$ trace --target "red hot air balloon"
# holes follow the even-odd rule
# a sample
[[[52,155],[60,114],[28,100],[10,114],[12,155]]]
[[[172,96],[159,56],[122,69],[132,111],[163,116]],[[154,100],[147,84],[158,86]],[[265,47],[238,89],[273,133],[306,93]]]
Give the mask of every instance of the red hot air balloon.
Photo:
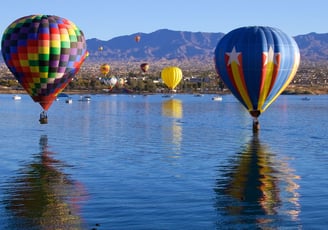
[[[48,110],[57,96],[68,84],[79,70],[81,66],[88,54],[84,34],[75,24],[68,20],[57,16],[47,15],[30,15],[18,19],[11,23],[4,32],[1,43],[2,53],[5,63],[18,81],[35,102],[38,102],[44,110],[43,115]],[[46,118],[43,123],[46,123]]]
[[[142,63],[140,66],[140,67],[143,72],[147,72],[149,68],[149,64],[147,63]]]
[[[242,27],[232,31],[227,34],[219,41],[215,51],[215,67],[220,77],[233,94],[244,106],[254,118],[254,131],[258,129],[258,118],[283,91],[289,85],[296,73],[300,62],[300,54],[299,49],[294,39],[290,37],[277,28],[254,26],[252,27]]]

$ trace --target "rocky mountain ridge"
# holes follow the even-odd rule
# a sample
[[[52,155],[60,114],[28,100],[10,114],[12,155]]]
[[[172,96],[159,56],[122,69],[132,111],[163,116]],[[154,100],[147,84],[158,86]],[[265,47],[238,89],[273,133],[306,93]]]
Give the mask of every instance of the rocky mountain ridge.
[[[207,59],[213,59],[213,53],[218,42],[224,35],[224,33],[218,32],[219,33],[198,32],[176,31],[166,29],[162,29],[151,33],[138,33],[116,37],[107,41],[103,41],[95,38],[87,40],[88,50],[90,54],[89,58],[91,62],[114,61],[127,61],[144,60],[151,61],[170,60],[174,59],[179,60],[196,59],[200,60]],[[322,62],[328,60],[328,33],[320,34],[312,32],[308,34],[295,36],[294,38],[300,48],[301,60],[311,62]],[[139,42],[134,41],[136,36],[142,37]]]
[[[87,45],[89,53],[88,62],[105,62],[120,61],[124,62],[135,61],[148,61],[175,60],[179,61],[194,60],[201,62],[205,60],[210,61],[213,59],[215,49],[219,41],[224,35],[224,33],[197,32],[179,31],[175,31],[167,29],[162,29],[149,33],[138,33],[116,37],[107,41],[100,40],[95,38],[87,39]],[[294,38],[300,48],[301,58],[302,62],[326,62],[328,59],[328,33],[320,34],[313,32],[308,34],[295,36]],[[140,36],[141,38],[139,42],[136,42],[135,37]],[[0,56],[0,62],[4,62],[1,54]]]

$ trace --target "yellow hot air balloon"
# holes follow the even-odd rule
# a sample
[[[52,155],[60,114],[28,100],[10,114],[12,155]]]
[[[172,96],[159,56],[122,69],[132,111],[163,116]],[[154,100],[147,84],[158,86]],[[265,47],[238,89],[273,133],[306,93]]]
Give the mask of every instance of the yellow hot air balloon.
[[[109,72],[110,70],[110,65],[108,64],[102,64],[100,67],[100,72],[104,75],[106,76]]]
[[[161,73],[161,77],[163,81],[166,85],[166,86],[172,90],[176,89],[175,88],[180,82],[182,78],[182,70],[179,68],[175,66],[170,66],[164,68]]]

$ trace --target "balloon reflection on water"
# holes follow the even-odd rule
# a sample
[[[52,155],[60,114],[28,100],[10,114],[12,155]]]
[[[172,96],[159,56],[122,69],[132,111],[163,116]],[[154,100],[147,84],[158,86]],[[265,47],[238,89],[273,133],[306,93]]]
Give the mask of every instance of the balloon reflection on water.
[[[8,183],[8,189],[5,196],[4,202],[9,215],[12,216],[10,229],[73,229],[80,229],[82,226],[82,220],[78,214],[80,208],[78,203],[85,199],[86,195],[83,185],[78,182],[70,180],[67,175],[61,172],[61,168],[65,167],[64,163],[53,158],[54,153],[48,150],[48,139],[46,135],[40,136],[40,153],[35,155],[33,161],[25,166],[19,171],[17,176],[11,179]]]
[[[299,186],[295,180],[299,179],[298,175],[293,174],[293,170],[289,167],[287,162],[277,159],[274,154],[270,153],[267,147],[261,143],[257,135],[254,135],[250,141],[244,149],[236,158],[231,161],[232,165],[225,166],[219,170],[222,175],[217,181],[215,191],[217,195],[215,205],[219,212],[226,216],[231,216],[231,223],[238,224],[255,224],[261,227],[267,227],[266,224],[277,223],[276,218],[288,218],[292,221],[298,221],[300,212],[299,195],[297,191]]]
[[[180,153],[182,137],[182,127],[179,121],[183,116],[183,112],[182,101],[181,101],[177,99],[171,99],[169,100],[163,101],[162,106],[162,114],[166,117],[168,117],[173,118],[172,122],[172,126],[168,127],[172,130],[171,131],[170,135],[167,135],[167,138],[170,139],[170,143],[173,143],[175,147],[174,154],[179,154]]]

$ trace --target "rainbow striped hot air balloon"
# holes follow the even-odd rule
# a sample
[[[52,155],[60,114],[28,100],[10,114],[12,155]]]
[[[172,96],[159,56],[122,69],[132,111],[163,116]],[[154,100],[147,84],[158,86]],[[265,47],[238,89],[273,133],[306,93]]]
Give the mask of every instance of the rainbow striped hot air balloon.
[[[225,84],[231,91],[236,98],[247,108],[250,113],[256,120],[284,90],[292,80],[296,73],[300,62],[300,55],[298,46],[294,40],[279,29],[270,27],[256,26],[250,27],[242,27],[234,30],[225,35],[219,42],[215,51],[215,64],[217,72]]]
[[[83,32],[73,23],[66,19],[57,16],[45,15],[30,15],[18,19],[11,23],[4,32],[1,43],[2,53],[5,63],[18,81],[35,102],[39,103],[46,112],[57,96],[68,84],[79,70],[88,53],[86,49],[86,43]]]

